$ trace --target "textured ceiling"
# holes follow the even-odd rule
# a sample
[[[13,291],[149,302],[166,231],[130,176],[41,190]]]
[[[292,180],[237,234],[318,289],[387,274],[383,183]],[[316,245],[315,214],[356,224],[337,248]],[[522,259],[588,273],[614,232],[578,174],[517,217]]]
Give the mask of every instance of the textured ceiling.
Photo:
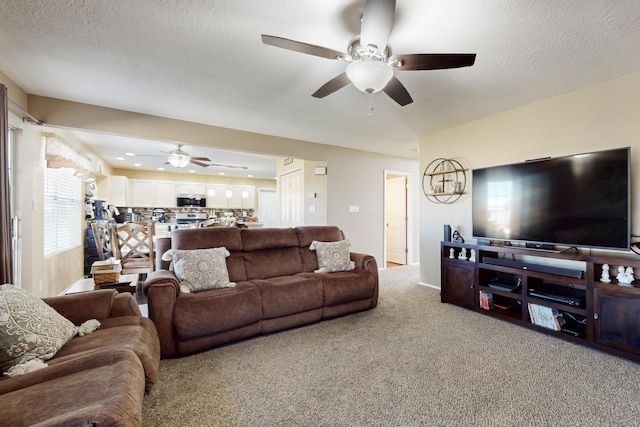
[[[640,6],[636,0],[499,0],[398,0],[394,27],[389,41],[394,53],[477,53],[476,65],[468,68],[431,71],[395,71],[415,101],[402,108],[381,92],[370,97],[350,85],[321,100],[309,96],[325,82],[344,71],[346,64],[263,45],[260,34],[271,34],[345,51],[351,37],[359,33],[359,20],[364,2],[348,0],[301,1],[297,0],[262,1],[78,0],[1,0],[0,5],[0,69],[28,93],[260,133],[416,158],[420,138],[440,130],[640,70]],[[370,103],[374,109],[369,117]]]

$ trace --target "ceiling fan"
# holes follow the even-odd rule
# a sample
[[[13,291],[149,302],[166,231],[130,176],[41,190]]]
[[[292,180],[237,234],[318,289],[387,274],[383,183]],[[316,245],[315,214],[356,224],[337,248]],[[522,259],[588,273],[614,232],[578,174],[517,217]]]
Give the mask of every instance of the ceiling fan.
[[[177,149],[170,151],[166,164],[170,164],[175,167],[182,168],[188,165],[189,163],[203,167],[214,166],[233,168],[244,169],[248,169],[248,166],[241,166],[211,163],[210,159],[206,157],[192,157],[186,152],[182,150],[182,144],[178,144]]]
[[[383,91],[401,106],[409,105],[413,100],[405,87],[394,75],[394,70],[428,70],[456,68],[474,65],[476,54],[406,54],[392,55],[388,41],[394,21],[396,0],[366,0],[361,20],[361,34],[351,40],[346,53],[319,46],[270,35],[261,35],[264,44],[325,58],[341,60],[348,63],[345,72],[330,80],[313,93],[313,97],[322,98],[344,87],[351,82],[358,90],[370,94]]]

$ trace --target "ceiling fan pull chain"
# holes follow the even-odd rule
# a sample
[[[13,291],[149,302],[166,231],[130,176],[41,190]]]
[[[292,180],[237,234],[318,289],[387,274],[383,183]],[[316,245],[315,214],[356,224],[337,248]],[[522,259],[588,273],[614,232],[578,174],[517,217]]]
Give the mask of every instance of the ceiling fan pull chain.
[[[372,99],[373,94],[371,93],[369,93],[369,99],[370,107],[368,115],[368,116],[370,120],[374,110],[373,101],[373,97]]]

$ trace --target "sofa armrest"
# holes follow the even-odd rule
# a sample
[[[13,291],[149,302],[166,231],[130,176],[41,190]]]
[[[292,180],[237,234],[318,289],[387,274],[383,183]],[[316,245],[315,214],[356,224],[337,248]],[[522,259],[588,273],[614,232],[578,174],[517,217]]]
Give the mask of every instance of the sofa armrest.
[[[374,257],[370,255],[358,253],[353,253],[353,252],[349,254],[351,259],[355,264],[356,268],[364,269],[371,271],[377,278],[378,274],[378,270],[377,263]]]
[[[105,319],[110,317],[113,303],[118,293],[116,290],[99,290],[66,295],[42,298],[49,305],[66,318],[76,325],[78,325],[90,319]],[[129,293],[129,298],[133,298]]]
[[[144,291],[147,296],[149,317],[154,323],[156,327],[160,341],[161,353],[161,358],[175,357],[177,353],[176,346],[175,332],[173,322],[174,307],[177,299],[180,293],[179,285],[179,281],[173,272],[165,270],[158,270],[148,275],[144,285]]]
[[[148,274],[142,286],[143,293],[147,295],[150,287],[157,284],[170,285],[174,287],[174,291],[177,297],[180,291],[179,284],[180,281],[176,277],[174,272],[167,270],[157,270]]]
[[[134,316],[142,316],[139,306],[135,298],[131,293],[125,293],[118,293],[113,300],[109,317]]]
[[[371,308],[377,307],[377,303],[379,294],[378,270],[377,263],[374,257],[370,255],[358,253],[350,253],[350,258],[355,264],[356,268],[364,269],[372,273],[374,280],[374,293],[372,299],[372,303]]]

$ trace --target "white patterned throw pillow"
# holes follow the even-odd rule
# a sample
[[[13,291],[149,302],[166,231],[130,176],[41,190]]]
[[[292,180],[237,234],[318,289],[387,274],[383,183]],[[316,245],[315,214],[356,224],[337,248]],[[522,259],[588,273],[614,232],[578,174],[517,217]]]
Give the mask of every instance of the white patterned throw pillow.
[[[24,364],[36,359],[43,361],[52,358],[60,348],[66,344],[75,335],[77,330],[75,325],[42,300],[15,286],[7,284],[0,286],[0,371],[8,375],[14,366]]]
[[[191,292],[198,292],[206,290],[231,287],[237,285],[233,282],[230,282],[226,263],[226,257],[230,255],[229,251],[223,247],[215,248],[191,250],[172,250],[173,267],[177,278],[181,281],[181,289],[187,288]]]
[[[319,268],[314,273],[326,273],[342,271],[349,271],[355,269],[355,263],[350,259],[349,242],[348,240],[341,240],[343,241],[327,242],[312,241],[309,249],[314,251],[315,249]]]

